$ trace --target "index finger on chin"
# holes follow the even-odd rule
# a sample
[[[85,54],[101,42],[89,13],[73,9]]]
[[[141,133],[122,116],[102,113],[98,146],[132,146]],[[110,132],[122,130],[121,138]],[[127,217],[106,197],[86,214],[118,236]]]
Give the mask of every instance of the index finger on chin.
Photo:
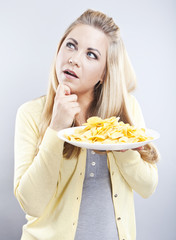
[[[63,84],[59,84],[57,89],[56,94],[57,95],[61,96],[70,95],[71,92],[69,87],[67,85]]]

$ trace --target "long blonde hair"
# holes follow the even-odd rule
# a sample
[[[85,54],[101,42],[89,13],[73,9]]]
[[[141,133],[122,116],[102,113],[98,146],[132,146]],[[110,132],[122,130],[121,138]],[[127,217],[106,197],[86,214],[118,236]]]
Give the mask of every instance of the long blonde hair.
[[[102,118],[107,118],[113,116],[120,116],[121,120],[129,124],[133,124],[132,119],[128,106],[128,93],[135,89],[136,85],[136,78],[135,73],[131,64],[127,53],[120,35],[120,30],[118,26],[114,23],[113,19],[100,12],[91,10],[90,9],[85,12],[69,26],[64,35],[60,41],[52,67],[50,75],[49,84],[46,100],[44,108],[42,115],[42,120],[40,126],[40,135],[38,143],[38,148],[42,140],[45,132],[50,123],[51,119],[54,101],[55,94],[59,83],[57,78],[55,64],[57,55],[63,42],[69,33],[77,26],[81,24],[85,25],[89,25],[102,31],[108,37],[109,43],[108,51],[107,56],[105,73],[104,75],[103,84],[99,85],[95,85],[94,92],[94,99],[90,106],[87,116],[88,117],[96,115]],[[139,151],[143,159],[150,162],[156,162],[158,158],[157,150],[151,145],[146,145],[144,150]],[[80,149],[65,143],[64,152],[64,156],[68,158],[74,154],[79,155]]]

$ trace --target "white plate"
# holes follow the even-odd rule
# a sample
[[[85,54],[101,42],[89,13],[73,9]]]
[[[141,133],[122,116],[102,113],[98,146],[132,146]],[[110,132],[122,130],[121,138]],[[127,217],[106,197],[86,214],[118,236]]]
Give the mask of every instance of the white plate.
[[[84,126],[82,127],[75,127],[64,129],[58,132],[58,137],[62,140],[71,144],[78,147],[90,149],[99,150],[120,150],[131,149],[136,148],[142,146],[159,138],[160,136],[160,135],[157,131],[150,129],[146,129],[146,135],[154,138],[151,140],[141,142],[133,143],[120,143],[110,144],[94,143],[80,142],[74,141],[70,141],[63,135],[65,134],[69,135],[74,134],[75,129],[79,128],[84,128]]]

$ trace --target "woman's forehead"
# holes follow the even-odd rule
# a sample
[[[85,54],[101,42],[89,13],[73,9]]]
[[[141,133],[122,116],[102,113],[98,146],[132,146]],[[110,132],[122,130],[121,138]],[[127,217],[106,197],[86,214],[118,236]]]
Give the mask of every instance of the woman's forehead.
[[[87,25],[82,25],[84,24],[76,26],[68,35],[67,34],[66,40],[71,39],[73,39],[77,41],[78,45],[83,45],[87,47],[99,48],[102,49],[102,50],[107,48],[108,44],[108,39],[106,35],[100,30],[94,27]]]

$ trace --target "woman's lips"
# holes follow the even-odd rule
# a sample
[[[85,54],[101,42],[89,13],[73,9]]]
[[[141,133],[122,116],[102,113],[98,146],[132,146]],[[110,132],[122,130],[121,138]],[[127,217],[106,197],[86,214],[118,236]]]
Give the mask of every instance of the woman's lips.
[[[65,76],[67,77],[65,78],[72,79],[78,78],[78,77],[75,72],[68,69],[67,69],[63,71]]]

